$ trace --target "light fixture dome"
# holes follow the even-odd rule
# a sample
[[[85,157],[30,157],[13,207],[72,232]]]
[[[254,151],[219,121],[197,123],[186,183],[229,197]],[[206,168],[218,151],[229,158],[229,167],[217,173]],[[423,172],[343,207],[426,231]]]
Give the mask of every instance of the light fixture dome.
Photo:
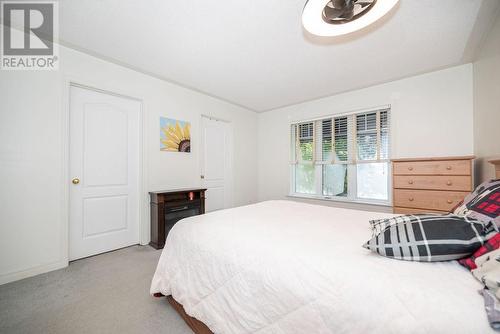
[[[302,16],[302,22],[305,29],[314,35],[325,36],[338,36],[350,33],[361,29],[373,23],[378,20],[386,14],[397,4],[399,0],[308,0],[304,8]]]

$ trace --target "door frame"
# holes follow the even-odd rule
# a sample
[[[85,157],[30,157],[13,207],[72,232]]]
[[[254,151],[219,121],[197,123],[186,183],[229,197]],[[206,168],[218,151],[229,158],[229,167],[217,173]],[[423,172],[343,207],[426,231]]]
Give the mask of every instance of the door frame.
[[[61,187],[62,208],[61,227],[61,261],[67,265],[69,264],[69,242],[70,208],[70,135],[70,119],[71,107],[70,102],[71,88],[76,87],[136,101],[140,102],[139,121],[139,184],[138,188],[139,222],[139,237],[138,244],[145,245],[149,242],[149,203],[147,190],[146,188],[148,176],[146,163],[147,161],[145,111],[145,104],[142,98],[135,97],[133,93],[123,91],[114,87],[110,87],[104,86],[101,82],[97,82],[72,76],[66,76],[63,81],[62,90],[63,105],[61,118],[62,136],[61,168],[62,172]]]
[[[233,131],[234,131],[233,124],[230,120],[228,120],[221,118],[202,113],[200,116],[199,143],[199,149],[200,155],[199,160],[200,184],[202,184],[201,175],[204,175],[204,147],[203,124],[203,119],[206,119],[218,121],[226,123],[229,127],[228,135],[229,143],[228,148],[229,146],[229,160],[230,166],[229,173],[225,173],[225,183],[227,175],[227,185],[228,209],[234,206],[233,190],[234,164],[234,154]]]

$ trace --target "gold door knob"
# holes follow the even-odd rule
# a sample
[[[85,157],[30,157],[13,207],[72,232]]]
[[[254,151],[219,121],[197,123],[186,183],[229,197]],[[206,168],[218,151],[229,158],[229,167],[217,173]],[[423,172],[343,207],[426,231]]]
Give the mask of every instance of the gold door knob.
[[[449,204],[452,204],[453,202],[453,201],[449,199],[450,200],[447,200],[448,205]]]
[[[73,178],[72,181],[73,184],[76,185],[80,183],[80,179],[77,178]]]

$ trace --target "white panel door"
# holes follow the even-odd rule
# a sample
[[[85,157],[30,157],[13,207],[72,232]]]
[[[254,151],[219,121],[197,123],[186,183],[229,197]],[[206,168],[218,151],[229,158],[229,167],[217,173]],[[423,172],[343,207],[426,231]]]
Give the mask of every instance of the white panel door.
[[[231,195],[231,177],[232,173],[231,168],[232,167],[231,160],[232,150],[231,137],[231,128],[230,123],[205,117],[202,117],[202,149],[203,153],[202,158],[202,168],[201,175],[203,187],[207,188],[206,197],[206,212],[227,208],[232,206]]]
[[[74,260],[139,243],[139,189],[140,119],[141,105],[139,101],[72,86],[70,96],[70,180],[70,200],[69,259]]]

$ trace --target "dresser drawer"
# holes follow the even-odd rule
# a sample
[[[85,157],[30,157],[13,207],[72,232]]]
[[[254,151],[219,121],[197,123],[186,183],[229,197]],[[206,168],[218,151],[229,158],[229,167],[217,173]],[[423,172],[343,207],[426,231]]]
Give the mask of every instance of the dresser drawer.
[[[395,214],[422,214],[429,213],[440,214],[444,214],[448,212],[446,211],[430,210],[424,209],[410,208],[395,207],[394,206],[393,211]]]
[[[429,160],[427,161],[395,161],[393,164],[393,173],[396,175],[471,175],[471,160],[446,160],[438,161]]]
[[[440,190],[463,191],[471,191],[471,176],[445,176],[425,175],[427,176],[419,175],[394,175],[394,188],[416,189],[429,190]]]
[[[444,191],[420,190],[394,189],[394,207],[400,207],[426,209],[442,211],[449,211],[464,199],[468,192]]]

